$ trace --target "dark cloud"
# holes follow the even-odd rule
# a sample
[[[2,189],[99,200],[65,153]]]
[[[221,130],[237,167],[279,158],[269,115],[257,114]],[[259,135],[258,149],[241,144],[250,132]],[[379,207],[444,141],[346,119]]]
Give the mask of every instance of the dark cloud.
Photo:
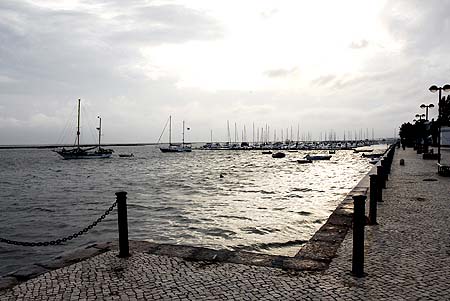
[[[223,36],[221,25],[201,12],[178,5],[141,5],[129,10],[127,13],[121,14],[115,17],[114,21],[121,25],[111,36],[114,41],[138,43],[151,45],[165,43],[181,43],[192,40],[206,40],[219,38]]]
[[[323,75],[313,80],[312,83],[316,85],[321,86],[329,84],[331,82],[336,79],[336,75]]]
[[[298,68],[296,67],[294,67],[290,69],[274,69],[265,71],[264,74],[268,76],[269,77],[274,78],[281,77],[285,77],[298,74]]]
[[[363,39],[364,40],[357,41],[353,41],[350,46],[350,48],[355,49],[359,49],[366,48],[369,44],[369,42],[368,41]]]
[[[447,51],[450,44],[450,40],[446,38],[450,35],[450,13],[450,1],[445,1],[433,0],[429,1],[411,0],[402,0],[400,1],[389,1],[385,7],[382,16],[386,26],[392,36],[398,41],[403,43],[406,51],[420,55],[424,55],[441,50]]]

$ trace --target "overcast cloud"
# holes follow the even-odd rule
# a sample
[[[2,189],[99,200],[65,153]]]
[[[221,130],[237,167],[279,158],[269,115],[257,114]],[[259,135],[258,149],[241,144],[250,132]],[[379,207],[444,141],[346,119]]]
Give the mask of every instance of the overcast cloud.
[[[173,117],[176,138],[180,136],[182,119],[191,129],[188,138],[193,141],[208,141],[212,129],[215,140],[227,139],[227,120],[238,125],[240,135],[245,124],[249,139],[253,122],[259,129],[268,123],[272,129],[298,128],[318,138],[320,133],[333,129],[340,137],[344,132],[373,128],[376,136],[393,136],[395,129],[421,111],[420,103],[437,103],[437,96],[428,92],[429,85],[450,83],[450,66],[447,62],[450,54],[450,1],[360,1],[353,3],[353,11],[340,2],[320,0],[316,5],[294,1],[225,1],[8,1],[2,0],[0,4],[0,144],[48,144],[73,141],[74,131],[61,141],[61,135],[69,119],[76,118],[73,114],[77,99],[82,98],[83,122],[84,142],[93,142],[97,114],[103,117],[104,142],[156,142],[169,115]],[[331,11],[317,9],[328,6]]]

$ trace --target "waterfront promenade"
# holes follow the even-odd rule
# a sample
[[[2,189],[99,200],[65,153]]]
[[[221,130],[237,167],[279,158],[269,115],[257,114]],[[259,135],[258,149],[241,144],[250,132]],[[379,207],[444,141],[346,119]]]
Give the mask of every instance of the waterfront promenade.
[[[117,258],[117,251],[109,251],[78,263],[46,273],[36,278],[0,292],[0,300],[138,300],[142,299],[159,300],[349,300],[450,300],[450,234],[450,178],[437,176],[436,161],[423,160],[411,149],[397,149],[392,166],[392,171],[383,194],[384,202],[378,205],[378,226],[366,226],[365,267],[366,277],[356,278],[351,275],[352,232],[348,232],[329,267],[324,271],[295,271],[278,268],[220,262],[190,261],[177,257],[162,256],[144,252],[138,248],[132,249],[132,256],[125,259]],[[400,158],[405,160],[405,166],[398,165]]]

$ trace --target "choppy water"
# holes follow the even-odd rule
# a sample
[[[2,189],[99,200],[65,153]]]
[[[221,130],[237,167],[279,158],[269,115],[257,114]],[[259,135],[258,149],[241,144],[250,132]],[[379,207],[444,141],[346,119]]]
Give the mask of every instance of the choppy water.
[[[337,205],[371,167],[368,160],[350,151],[337,151],[330,161],[318,161],[311,164],[299,164],[294,161],[303,157],[307,152],[288,153],[284,159],[275,159],[258,151],[194,151],[190,153],[162,153],[154,146],[142,147],[115,147],[116,154],[114,158],[99,160],[63,160],[49,150],[36,149],[16,150],[0,150],[0,237],[24,241],[44,241],[59,238],[76,232],[93,221],[105,211],[115,199],[114,192],[122,190],[128,191],[129,238],[157,242],[203,246],[215,248],[240,249],[275,254],[294,255],[325,221]],[[0,243],[0,275],[16,269],[26,264],[44,260],[83,244],[115,239],[117,235],[116,210],[107,219],[87,234],[62,246],[46,247],[18,247]],[[134,158],[119,158],[117,153],[134,153]]]

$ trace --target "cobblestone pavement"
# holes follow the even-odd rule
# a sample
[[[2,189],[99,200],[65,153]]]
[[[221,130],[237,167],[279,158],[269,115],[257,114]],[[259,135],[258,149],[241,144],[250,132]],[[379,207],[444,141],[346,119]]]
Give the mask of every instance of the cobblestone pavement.
[[[81,262],[47,273],[9,289],[0,292],[0,300],[138,300],[142,299],[161,300],[450,300],[450,237],[449,233],[450,217],[450,178],[438,177],[436,162],[422,160],[414,151],[397,149],[387,189],[383,191],[383,200],[378,209],[378,226],[366,226],[366,277],[354,278],[350,273],[351,266],[352,232],[348,233],[330,266],[325,272],[291,272],[280,269],[227,263],[190,262],[179,258],[136,252],[128,259],[116,258],[116,252],[110,251]],[[405,166],[398,166],[399,158],[405,159]]]

